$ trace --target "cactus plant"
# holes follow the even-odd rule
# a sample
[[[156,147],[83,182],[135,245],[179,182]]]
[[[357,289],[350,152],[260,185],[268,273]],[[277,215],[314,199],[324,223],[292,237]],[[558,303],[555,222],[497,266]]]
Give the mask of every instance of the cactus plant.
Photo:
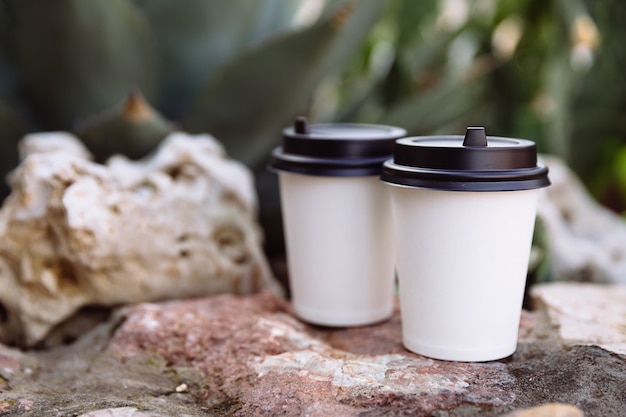
[[[153,113],[150,119],[166,129],[174,128],[211,133],[223,142],[228,152],[257,171],[262,213],[277,211],[275,183],[262,172],[269,150],[280,141],[280,131],[298,113],[306,113],[312,121],[356,121],[398,124],[413,134],[453,133],[470,124],[485,124],[496,134],[534,139],[542,150],[561,154],[599,195],[617,187],[626,197],[626,186],[612,177],[612,168],[625,145],[623,117],[626,83],[619,69],[626,65],[621,43],[626,4],[616,1],[566,0],[483,1],[455,0],[213,0],[0,0],[0,137],[2,174],[13,167],[16,140],[26,131],[60,129],[77,131],[88,145],[94,147],[104,131],[125,117],[119,106],[131,89],[139,90],[150,104],[170,122],[166,122]],[[150,146],[133,148],[136,124],[118,122],[124,132],[111,135],[99,158],[114,152],[144,154]],[[164,131],[147,129],[140,135],[144,144],[157,144]]]
[[[620,144],[621,123],[617,123],[624,83],[616,71],[624,57],[619,45],[625,7],[615,0],[596,2],[588,0],[513,1],[415,0],[245,0],[188,0],[183,3],[170,0],[0,0],[0,102],[12,110],[10,119],[33,130],[74,129],[77,123],[116,106],[132,87],[138,89],[156,109],[184,129],[210,131],[224,142],[229,153],[259,168],[267,150],[277,142],[276,131],[288,124],[295,112],[307,111],[312,120],[336,121],[355,120],[401,124],[413,134],[453,131],[467,122],[487,123],[502,134],[538,139],[541,149],[562,154],[591,179],[593,168],[608,158],[602,144],[612,141]],[[603,141],[583,141],[596,125],[602,130]],[[3,146],[12,149],[11,129],[0,129]],[[319,11],[302,20],[303,12],[314,5]],[[598,112],[588,103],[602,103],[608,111]],[[297,39],[315,46],[307,52]],[[502,38],[508,46],[502,51]]]
[[[111,110],[89,119],[75,129],[74,134],[83,141],[98,160],[103,161],[112,155],[123,150],[125,155],[133,159],[141,158],[150,152],[162,140],[170,133],[175,130],[175,126],[154,110],[139,92],[132,91],[123,103]]]
[[[101,147],[105,155],[113,152],[132,153],[133,144],[111,138],[104,148],[100,136],[112,125],[102,121],[118,110],[113,110],[131,90],[139,91],[154,107],[182,129],[212,133],[225,143],[227,151],[250,165],[261,166],[263,157],[278,140],[277,132],[298,112],[305,110],[306,104],[318,82],[345,62],[351,52],[355,53],[382,10],[382,3],[376,0],[319,0],[319,16],[300,23],[294,21],[305,0],[233,0],[226,3],[220,1],[190,0],[183,4],[172,0],[3,0],[0,6],[0,65],[0,99],[8,101],[10,106],[20,109],[22,120],[29,122],[32,130],[77,130],[88,146]],[[10,131],[0,132],[5,148],[14,147],[16,138],[8,138]],[[156,143],[163,135],[157,131],[151,142]]]
[[[33,112],[46,129],[68,129],[76,122],[92,116],[118,102],[126,95],[130,88],[139,88],[149,99],[155,96],[157,76],[156,54],[153,36],[145,20],[127,0],[93,0],[86,2],[78,0],[25,0],[16,2],[14,11],[15,63],[26,98]]]
[[[302,31],[273,39],[260,49],[255,49],[233,61],[225,67],[222,74],[201,89],[183,124],[191,132],[210,131],[218,137],[227,139],[229,153],[251,166],[263,166],[271,147],[277,142],[280,130],[297,115],[305,111],[312,92],[319,81],[367,35],[367,28],[372,26],[381,9],[381,3],[376,0],[368,0],[357,3],[359,7],[351,2]],[[281,72],[275,72],[275,68],[281,68]],[[230,110],[236,108],[236,113]]]

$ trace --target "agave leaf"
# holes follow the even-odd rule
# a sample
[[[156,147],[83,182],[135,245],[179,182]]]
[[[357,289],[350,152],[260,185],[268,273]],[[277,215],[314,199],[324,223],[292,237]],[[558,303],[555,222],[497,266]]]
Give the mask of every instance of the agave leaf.
[[[330,72],[338,70],[346,64],[359,50],[372,28],[379,19],[385,6],[385,2],[373,0],[360,0],[358,1],[345,1],[343,6],[335,10],[334,15],[330,15],[330,19],[335,21],[345,19],[344,25],[340,35],[335,41],[326,63],[327,69]],[[351,14],[345,12],[354,9]]]
[[[545,93],[549,102],[553,107],[553,111],[547,123],[548,137],[548,151],[562,157],[569,163],[571,160],[569,141],[571,133],[571,126],[570,111],[572,106],[573,96],[573,87],[578,80],[571,68],[568,53],[559,53],[550,58],[546,64],[544,78],[545,88]]]
[[[419,32],[423,29],[424,18],[430,16],[434,15],[440,2],[437,0],[423,0],[419,1],[411,0],[400,0],[395,12],[395,18],[397,22],[398,38],[397,42],[399,50],[408,46],[419,37]]]
[[[447,81],[429,90],[419,93],[392,106],[389,110],[379,121],[380,123],[401,126],[408,130],[408,134],[425,134],[431,132],[468,114],[477,104],[484,85],[479,82],[463,83],[459,82]]]
[[[174,126],[154,110],[139,92],[132,91],[124,102],[112,109],[90,119],[76,129],[75,134],[80,138],[99,161],[104,161],[113,154],[123,154],[134,159],[143,157],[150,152],[170,133],[175,130]]]
[[[70,129],[75,122],[107,109],[119,102],[132,87],[140,88],[149,97],[153,97],[156,86],[156,60],[153,38],[148,26],[133,4],[125,0],[20,0],[16,5],[16,50],[18,67],[25,91],[36,115],[42,120],[46,129]]]
[[[292,26],[295,15],[303,2],[302,0],[247,0],[246,7],[254,12],[254,20],[248,29],[247,34],[247,46],[259,44],[274,35]],[[320,2],[325,0],[316,0]]]
[[[279,1],[269,0],[233,0],[225,1],[185,0],[184,4],[170,0],[135,0],[150,23],[158,40],[160,65],[162,72],[162,90],[156,106],[168,117],[175,120],[179,119],[186,110],[195,93],[208,80],[228,61],[254,43],[262,41],[287,27],[290,23],[300,0]]]
[[[270,150],[279,140],[281,130],[292,121],[295,115],[305,111],[313,90],[321,78],[346,59],[350,53],[355,52],[380,12],[381,4],[378,0],[362,0],[340,9],[305,29],[283,35],[263,44],[243,55],[226,66],[202,89],[184,122],[185,128],[192,132],[209,132],[224,142],[229,154],[250,166],[257,167],[263,164]]]

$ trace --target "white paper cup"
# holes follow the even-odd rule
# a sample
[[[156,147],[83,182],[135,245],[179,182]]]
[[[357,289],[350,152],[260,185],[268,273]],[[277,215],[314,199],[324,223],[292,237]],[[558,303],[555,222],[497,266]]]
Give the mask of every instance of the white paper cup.
[[[389,191],[379,180],[383,162],[391,156],[395,140],[407,133],[402,129],[388,126],[355,124],[326,124],[308,125],[305,120],[299,119],[294,127],[283,131],[283,145],[274,150],[270,165],[279,175],[282,212],[284,223],[290,290],[294,312],[302,320],[323,326],[354,326],[365,325],[388,319],[392,313],[395,275]]]
[[[509,356],[516,350],[518,329],[535,217],[538,190],[480,193],[430,190],[393,187],[392,192],[395,223],[396,252],[402,313],[403,342],[409,350],[434,358],[459,361],[487,361]]]
[[[297,316],[308,322],[329,326],[355,326],[379,322],[391,316],[393,307],[394,265],[391,218],[388,192],[377,176],[357,177],[327,177],[280,173],[281,198],[286,238],[291,293],[294,310]]]
[[[398,143],[394,160],[385,163],[382,179],[391,185],[396,261],[401,305],[403,344],[411,351],[437,359],[460,361],[489,361],[509,356],[516,350],[518,330],[535,219],[539,189],[548,185],[547,168],[536,166],[536,152],[533,142],[516,139],[491,138],[490,145],[462,145],[464,137],[424,137],[401,139]]]

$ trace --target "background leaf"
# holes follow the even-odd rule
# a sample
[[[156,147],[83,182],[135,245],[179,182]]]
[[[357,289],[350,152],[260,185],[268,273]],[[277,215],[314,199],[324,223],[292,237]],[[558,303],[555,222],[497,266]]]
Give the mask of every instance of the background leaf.
[[[153,38],[147,25],[132,3],[125,0],[21,0],[15,3],[15,30],[17,65],[23,87],[35,115],[39,118],[42,128],[48,130],[63,129],[68,130],[77,122],[111,107],[123,99],[131,88],[137,87],[149,98],[153,97],[156,89],[157,69]]]
[[[470,122],[466,116],[474,107],[483,89],[483,84],[474,82],[466,84],[451,82],[445,82],[435,88],[425,91],[418,95],[408,98],[389,109],[379,122],[385,124],[403,126],[411,135],[428,134],[444,126],[456,123],[458,119],[463,119],[461,124],[470,125],[485,125],[484,118],[477,114]],[[449,134],[463,134],[463,130],[458,132],[450,131]]]
[[[230,155],[253,167],[259,167],[264,164],[271,148],[279,142],[282,129],[291,122],[295,116],[305,111],[313,89],[322,78],[339,62],[345,61],[349,53],[355,51],[380,12],[381,6],[377,0],[364,0],[351,3],[305,29],[278,37],[253,49],[225,67],[203,88],[184,123],[184,127],[191,132],[210,132],[224,141]]]
[[[159,63],[162,73],[162,83],[160,95],[156,103],[164,115],[174,120],[180,119],[186,111],[190,103],[202,85],[213,78],[222,67],[234,57],[249,49],[251,45],[255,45],[284,30],[291,24],[293,16],[300,4],[301,0],[231,0],[225,1],[185,0],[183,5],[180,1],[162,0],[135,0],[153,29],[159,46]]]
[[[131,92],[123,103],[108,111],[104,112],[80,125],[74,132],[87,146],[97,161],[103,162],[113,154],[123,154],[132,159],[142,158],[155,149],[166,136],[174,131],[175,127],[152,108],[138,92]]]

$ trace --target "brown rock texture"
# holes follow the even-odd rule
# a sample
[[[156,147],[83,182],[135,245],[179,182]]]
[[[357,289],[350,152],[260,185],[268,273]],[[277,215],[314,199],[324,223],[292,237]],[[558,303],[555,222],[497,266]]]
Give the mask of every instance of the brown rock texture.
[[[0,387],[0,416],[191,416],[382,416],[495,417],[517,412],[516,416],[542,416],[549,411],[581,412],[586,416],[623,417],[626,404],[626,356],[595,346],[571,345],[564,342],[546,310],[523,313],[517,353],[503,360],[485,363],[463,363],[432,360],[406,351],[401,344],[399,311],[390,320],[373,326],[347,329],[333,329],[310,326],[295,319],[290,313],[290,305],[269,292],[251,296],[223,295],[193,300],[141,304],[123,309],[110,321],[71,345],[40,352],[22,352],[0,345],[0,373],[5,385]]]
[[[337,348],[328,343],[338,338],[335,332],[309,328],[286,313],[286,305],[269,294],[251,298],[219,297],[209,303],[202,301],[157,306],[144,304],[129,311],[129,317],[119,330],[111,346],[121,358],[129,358],[145,352],[156,353],[167,361],[201,370],[206,377],[204,398],[206,405],[215,410],[229,409],[234,415],[274,415],[287,412],[297,415],[356,415],[361,411],[371,409],[402,409],[424,415],[438,409],[449,409],[465,404],[488,407],[510,404],[514,397],[502,387],[514,382],[502,363],[471,364],[435,361],[404,351],[398,343],[398,321],[349,331],[352,335]],[[359,337],[359,330],[365,336],[370,330],[378,336],[373,338]],[[328,340],[318,336],[327,332]]]

